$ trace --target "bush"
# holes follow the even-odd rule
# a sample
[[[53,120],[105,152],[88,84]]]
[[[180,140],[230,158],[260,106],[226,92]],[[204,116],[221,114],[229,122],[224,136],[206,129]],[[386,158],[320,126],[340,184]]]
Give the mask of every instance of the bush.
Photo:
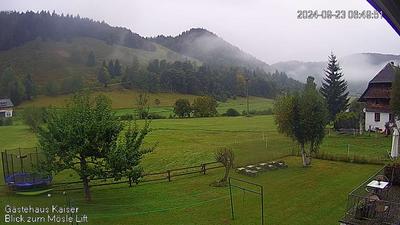
[[[121,115],[117,118],[122,121],[133,120],[134,119],[134,115],[132,114],[127,114],[129,113]]]
[[[377,158],[368,158],[363,156],[355,155],[348,155],[350,156],[339,154],[331,154],[323,152],[324,153],[319,153],[313,156],[314,158],[319,159],[333,161],[338,161],[354,163],[363,164],[371,164],[382,165],[383,163],[381,159]]]
[[[251,110],[249,111],[249,115],[271,115],[273,114],[273,110],[271,109],[268,109],[264,110]],[[242,113],[242,115],[247,115],[247,111],[244,110]]]
[[[212,97],[207,96],[203,96],[201,97],[197,97],[194,101],[192,105],[193,112],[195,117],[209,117],[216,116],[217,114],[217,101]]]
[[[0,118],[0,126],[10,126],[14,123],[13,122],[11,118]]]
[[[59,85],[53,81],[50,81],[45,85],[44,90],[45,95],[50,96],[55,96],[59,93],[59,89],[60,89]]]
[[[188,99],[179,99],[175,101],[174,108],[173,110],[175,114],[176,115],[181,118],[186,117],[190,117],[191,111],[192,113],[192,108]]]
[[[232,117],[239,116],[240,116],[240,113],[236,110],[232,108],[230,108],[223,114],[221,115],[226,116]]]
[[[149,119],[165,119],[168,117],[155,113],[150,113],[148,116]]]
[[[334,128],[335,130],[344,129],[358,129],[359,125],[357,113],[353,112],[342,112],[338,114],[337,115],[334,121]]]
[[[37,131],[41,124],[45,122],[46,121],[47,111],[45,108],[30,107],[26,107],[28,108],[25,108],[22,114],[23,122],[27,125],[35,132]]]

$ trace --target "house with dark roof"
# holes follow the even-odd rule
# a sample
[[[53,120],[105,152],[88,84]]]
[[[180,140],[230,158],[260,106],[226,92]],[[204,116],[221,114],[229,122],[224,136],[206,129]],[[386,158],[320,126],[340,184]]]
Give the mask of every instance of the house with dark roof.
[[[14,106],[11,100],[9,99],[0,99],[0,118],[8,118],[13,116],[13,108]]]
[[[394,122],[394,118],[390,108],[390,100],[392,83],[395,78],[396,69],[400,69],[393,64],[395,63],[388,63],[369,83],[367,88],[364,92],[359,99],[360,102],[366,102],[366,107],[364,108],[365,118],[365,130],[385,130],[385,124],[389,122],[389,123]]]

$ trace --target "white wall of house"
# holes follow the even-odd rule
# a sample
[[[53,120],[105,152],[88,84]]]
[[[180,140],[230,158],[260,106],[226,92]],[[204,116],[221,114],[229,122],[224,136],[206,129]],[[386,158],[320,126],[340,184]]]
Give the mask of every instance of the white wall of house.
[[[11,109],[1,109],[0,111],[0,115],[4,115],[4,117],[8,118],[13,116],[13,110]]]
[[[385,125],[388,121],[389,123],[389,113],[377,112],[365,112],[365,130],[368,131],[369,129],[374,130],[377,128],[383,130],[385,129]],[[379,121],[376,121],[375,113],[379,113]]]

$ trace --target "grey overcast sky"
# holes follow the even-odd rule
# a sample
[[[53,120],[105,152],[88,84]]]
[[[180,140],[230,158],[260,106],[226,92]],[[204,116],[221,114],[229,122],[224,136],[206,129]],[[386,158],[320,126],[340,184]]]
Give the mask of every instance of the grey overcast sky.
[[[200,27],[208,29],[229,42],[269,64],[281,61],[292,60],[315,61],[326,60],[328,54],[332,51],[340,57],[354,53],[369,52],[400,54],[400,38],[384,19],[372,19],[346,20],[333,19],[297,20],[297,10],[309,9],[314,10],[374,10],[365,0],[246,0],[111,0],[1,0],[0,10],[34,11],[43,10],[55,11],[59,13],[79,15],[97,20],[103,20],[111,25],[126,27],[143,36],[170,35],[176,35],[193,27]]]

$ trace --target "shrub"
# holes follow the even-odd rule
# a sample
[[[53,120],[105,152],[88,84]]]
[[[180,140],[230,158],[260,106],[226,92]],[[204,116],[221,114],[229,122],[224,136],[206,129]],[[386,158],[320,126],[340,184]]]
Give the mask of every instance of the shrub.
[[[271,109],[268,109],[264,110],[251,110],[249,111],[249,115],[271,115],[273,114],[273,110]],[[247,115],[247,111],[244,110],[242,113],[242,115]]]
[[[55,96],[59,93],[59,89],[60,89],[59,85],[53,81],[50,81],[45,85],[44,90],[45,95],[50,96]]]
[[[197,97],[194,101],[192,105],[193,111],[195,117],[209,117],[216,116],[217,114],[217,102],[213,97],[207,96],[203,96],[201,97]]]
[[[358,129],[359,125],[358,118],[357,114],[353,112],[342,112],[337,114],[335,119],[334,122],[334,126],[335,130],[344,129]]]
[[[161,102],[157,97],[154,101],[154,103],[157,107],[158,106],[162,103]]]
[[[363,164],[371,164],[382,165],[383,163],[381,159],[377,158],[368,158],[363,156],[355,155],[349,155],[335,154],[331,154],[323,152],[324,153],[319,153],[314,155],[313,157],[317,159],[327,160],[334,161],[338,161],[354,163]]]
[[[0,118],[0,126],[10,126],[14,123],[13,122],[11,118]]]
[[[168,117],[155,113],[150,113],[148,116],[149,119],[165,119]]]
[[[129,120],[133,120],[134,119],[134,115],[133,114],[129,114],[128,113],[121,115],[117,118],[119,118],[119,120],[124,121]]]
[[[44,123],[45,119],[45,117],[47,114],[45,109],[44,108],[32,107],[29,107],[25,108],[22,114],[23,122],[31,128],[34,132],[38,131],[39,128],[42,123]]]
[[[232,108],[229,108],[223,115],[223,116],[227,116],[231,117],[240,116],[240,113],[236,110]]]
[[[175,114],[176,115],[181,118],[186,117],[190,117],[191,111],[192,113],[192,108],[188,99],[179,99],[175,101],[174,108],[173,110]]]

